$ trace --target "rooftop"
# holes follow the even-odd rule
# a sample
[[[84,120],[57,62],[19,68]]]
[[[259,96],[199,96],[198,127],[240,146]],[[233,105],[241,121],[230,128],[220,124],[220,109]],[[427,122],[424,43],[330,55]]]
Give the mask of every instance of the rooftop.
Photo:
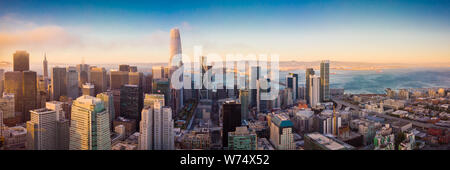
[[[338,142],[337,140],[323,135],[319,133],[315,132],[316,133],[312,133],[305,135],[307,136],[319,144],[328,149],[333,150],[341,150],[351,148],[353,147],[349,145],[342,142]]]

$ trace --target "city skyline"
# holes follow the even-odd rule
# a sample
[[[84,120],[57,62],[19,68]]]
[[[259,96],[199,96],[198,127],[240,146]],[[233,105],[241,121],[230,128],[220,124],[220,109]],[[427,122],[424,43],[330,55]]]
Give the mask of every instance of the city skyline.
[[[184,54],[192,57],[195,44],[203,46],[204,54],[217,53],[223,57],[227,54],[278,53],[281,61],[318,61],[322,60],[379,63],[408,63],[412,64],[431,63],[450,63],[448,47],[450,39],[450,23],[447,19],[448,13],[448,2],[436,1],[429,3],[418,1],[379,1],[375,2],[361,1],[354,3],[338,1],[326,1],[322,3],[311,1],[294,2],[278,1],[227,1],[219,5],[206,1],[198,1],[192,2],[182,1],[178,3],[135,1],[131,3],[117,2],[104,3],[100,1],[94,2],[79,2],[75,5],[70,1],[60,2],[38,1],[0,2],[0,61],[11,62],[11,54],[18,50],[25,50],[30,53],[30,63],[41,63],[45,53],[50,63],[81,63],[82,59],[87,63],[97,63],[106,62],[117,63],[124,62],[167,63],[169,57],[169,30],[177,26],[182,34]],[[274,14],[269,16],[262,15],[268,11]],[[18,14],[18,9],[27,9]]]
[[[70,0],[64,2],[24,1],[8,3],[5,12],[0,1],[0,102],[0,150],[176,150],[176,154],[191,150],[210,150],[226,153],[223,159],[217,157],[216,162],[237,165],[268,164],[255,162],[262,156],[272,160],[271,154],[255,155],[238,155],[228,151],[240,150],[450,150],[450,62],[446,46],[450,43],[447,18],[440,16],[449,12],[438,5],[448,5],[439,1],[432,3],[393,1],[375,3],[367,1],[354,2],[316,1],[289,2],[283,1],[247,1],[238,4],[234,1],[211,2],[203,1],[170,3],[141,1],[104,3],[80,1],[74,6]],[[157,39],[143,35],[153,31],[147,27],[169,31]],[[179,165],[194,164],[196,157],[178,157]],[[299,18],[318,24],[311,28],[298,26]],[[211,167],[214,163],[214,156],[201,157]],[[237,19],[227,21],[223,27],[217,22],[232,16]],[[95,28],[88,33],[68,28]],[[281,10],[273,15],[263,15],[270,9]],[[260,23],[275,23],[281,25],[270,25],[256,29]],[[313,58],[300,57],[288,58],[300,54],[307,54]],[[21,6],[21,14],[9,14]],[[31,23],[15,20],[25,16]],[[66,18],[61,16],[58,10],[64,10]],[[197,43],[207,43],[202,47],[196,46],[191,49]],[[35,8],[42,8],[43,13],[36,13]],[[239,157],[238,163],[234,164],[234,155]],[[149,21],[162,25],[147,25]],[[177,13],[189,9],[187,14]],[[410,27],[419,21],[423,24]],[[311,38],[301,39],[305,34]],[[425,53],[433,57],[422,57]],[[247,156],[254,161],[247,162]]]

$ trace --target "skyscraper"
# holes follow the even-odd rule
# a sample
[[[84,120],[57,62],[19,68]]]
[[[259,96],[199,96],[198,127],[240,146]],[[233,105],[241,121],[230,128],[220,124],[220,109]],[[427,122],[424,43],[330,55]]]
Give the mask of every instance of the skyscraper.
[[[144,107],[144,108],[141,113],[140,129],[139,142],[138,140],[140,150],[152,150],[153,148],[153,124],[154,126],[153,119],[153,111],[152,107],[151,107],[147,106],[149,107]]]
[[[0,137],[1,139],[4,135],[3,134],[3,125],[4,127],[3,120],[3,112],[4,111],[0,110]]]
[[[141,111],[143,107],[144,93],[143,87],[144,85],[144,77],[142,72],[129,72],[129,83],[127,84],[133,85],[137,85],[138,87],[138,94],[139,108]]]
[[[23,74],[23,102],[24,118],[22,122],[26,122],[26,121],[30,120],[30,110],[36,109],[37,99],[37,77],[36,72],[32,71],[24,71]]]
[[[294,138],[293,131],[292,126],[293,128],[293,124],[287,115],[281,114],[276,114],[278,115],[274,115],[271,119],[270,132],[270,139],[271,141],[275,146],[278,150],[294,150],[295,148]]]
[[[291,88],[292,90],[293,101],[297,100],[298,94],[297,89],[298,91],[298,76],[297,74],[289,73],[286,77],[286,86],[287,88]]]
[[[113,120],[115,119],[115,113],[113,97],[113,93],[109,91],[107,92],[105,92],[97,94],[96,97],[102,100],[104,104],[106,110],[109,115],[109,118],[111,126],[112,127]]]
[[[69,111],[66,111],[68,106],[66,102],[52,101],[45,103],[45,108],[56,112],[56,149],[59,150],[68,150],[69,148],[69,140],[70,140],[69,136],[70,132],[70,128],[69,123],[70,115]]]
[[[48,63],[46,58],[46,54],[44,54],[43,67],[43,74],[45,78],[48,78]]]
[[[172,117],[172,111],[170,107],[162,106],[160,102],[155,102],[153,106],[148,106],[142,110],[142,119],[140,123],[139,149],[143,150],[175,150],[174,143],[174,136],[173,129],[174,123]]]
[[[241,104],[234,102],[228,102],[224,104],[223,103],[222,110],[223,121],[222,138],[222,146],[224,147],[228,147],[228,132],[236,131],[236,127],[241,126]]]
[[[330,100],[330,96],[329,81],[329,61],[327,60],[323,60],[320,65],[320,100],[321,102],[328,101]]]
[[[123,71],[111,70],[110,73],[110,85],[112,90],[120,90],[120,89],[123,85],[128,84],[129,81],[128,72]]]
[[[314,75],[310,75],[309,93],[310,97],[309,95],[310,102],[309,103],[311,107],[315,107],[320,101],[320,77]]]
[[[299,90],[298,82],[299,78],[298,79],[298,74],[294,73],[289,73],[290,76],[295,78],[295,81],[293,82],[294,84],[294,88],[292,89],[295,89],[295,95],[296,97],[294,98],[299,99],[299,94],[298,90]]]
[[[4,84],[4,69],[0,69],[0,95],[3,94]]]
[[[153,66],[152,69],[152,75],[153,77],[151,78],[156,79],[163,79],[164,77],[164,67],[162,66]]]
[[[239,93],[239,98],[241,105],[241,114],[242,120],[248,120],[248,116],[249,108],[248,109],[249,103],[249,99],[248,90],[240,90]]]
[[[172,28],[170,32],[170,58],[167,72],[165,69],[164,73],[168,73],[168,74],[167,78],[172,79],[172,78],[179,79],[183,82],[183,74],[179,77],[172,77],[172,74],[177,68],[182,66],[183,64],[181,60],[182,48],[181,44],[180,33],[178,28]],[[171,84],[170,86],[170,97],[169,95],[170,100],[169,104],[171,105],[173,110],[177,113],[183,106],[184,99],[183,98],[183,88],[179,89],[173,89]],[[171,63],[174,61],[172,60],[177,60],[176,63]]]
[[[107,90],[107,83],[108,77],[107,79],[106,71],[104,68],[94,67],[92,68],[91,68],[89,72],[90,76],[90,83],[93,84],[95,89],[94,96],[97,94],[104,92]]]
[[[110,128],[109,123],[109,116],[107,113],[103,103],[100,99],[90,96],[84,95],[74,100],[72,107],[72,112],[70,128],[70,139],[69,150],[110,150],[111,148]]]
[[[162,133],[161,131],[162,137],[162,150],[174,150],[174,134],[173,130],[174,122],[172,118],[172,109],[166,106],[162,107],[161,106],[162,112],[162,123],[161,121],[162,127]]]
[[[260,67],[258,66],[253,66],[255,67],[251,67],[250,76],[250,82],[249,86],[250,90],[250,104],[253,108],[254,107],[257,105],[257,93],[258,89],[257,82],[260,78]]]
[[[173,67],[180,67],[182,64],[181,59],[177,64],[173,65],[172,66],[172,62],[174,58],[177,55],[182,54],[182,48],[181,44],[180,33],[178,28],[172,28],[170,32],[170,53],[169,68]]]
[[[66,68],[56,67],[55,66],[52,70],[52,75],[51,83],[52,81],[51,92],[51,100],[59,100],[61,96],[67,96],[67,85]]]
[[[28,53],[25,51],[16,51],[13,56],[13,71],[28,71],[29,69],[29,53]]]
[[[78,75],[77,71],[75,67],[69,66],[71,67],[67,67],[67,74],[66,72],[67,80],[67,96],[73,99],[76,99],[79,95]]]
[[[310,98],[309,100],[310,95],[310,91],[309,87],[310,81],[310,75],[314,75],[315,73],[313,69],[314,68],[306,68],[305,73],[305,92],[306,90],[305,94],[305,98],[308,104],[309,102],[310,104]]]
[[[82,88],[82,95],[96,96],[95,95],[95,87],[94,85],[90,83],[87,83],[83,85]]]
[[[23,73],[18,71],[13,71],[15,72],[6,72],[4,75],[5,78],[4,83],[4,93],[8,93],[14,96],[14,112],[13,110],[14,115],[14,119],[11,119],[14,125],[22,120],[24,110],[23,105],[24,100],[23,99]]]
[[[42,109],[31,110],[31,120],[27,122],[27,149],[32,150],[55,150],[57,145],[57,140],[56,136],[57,134],[56,111],[51,110],[44,108],[40,108]]]
[[[139,90],[137,85],[130,85],[129,84],[122,86],[122,87],[120,91],[120,105],[121,110],[120,114],[125,117],[131,119],[138,121],[140,120],[140,113],[142,105],[139,100]]]
[[[137,66],[130,66],[129,68],[129,72],[138,72]]]
[[[131,66],[128,65],[123,64],[119,65],[119,71],[129,72],[130,71],[129,67]]]
[[[13,56],[13,72],[8,72],[4,73],[4,92],[14,94],[15,105],[16,119],[15,118],[16,123],[24,123],[30,119],[30,115],[29,110],[36,109],[37,89],[37,79],[36,72],[29,71],[29,54],[25,51],[17,51]]]
[[[84,64],[79,64],[75,67],[77,67],[78,77],[78,79],[79,83],[78,83],[80,87],[81,88],[84,84],[89,82],[89,75],[88,77],[89,69],[89,65],[82,63]]]
[[[14,98],[14,94],[12,94],[4,93],[3,96],[0,97],[0,109],[3,113],[2,114],[4,122],[3,123],[8,126],[14,126],[15,124],[15,115]],[[12,122],[11,124],[8,122]]]

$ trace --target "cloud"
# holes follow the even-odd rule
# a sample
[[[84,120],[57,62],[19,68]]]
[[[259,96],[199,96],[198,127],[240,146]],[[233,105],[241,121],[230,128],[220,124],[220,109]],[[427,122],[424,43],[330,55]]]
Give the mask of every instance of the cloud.
[[[0,16],[0,30],[3,31],[11,31],[16,30],[19,28],[25,29],[29,29],[35,27],[36,25],[35,23],[18,19],[15,18],[17,17],[13,14],[5,14],[7,15]]]
[[[184,21],[183,23],[182,21],[180,28],[184,31],[192,31],[193,29],[193,28],[188,22]]]
[[[0,46],[8,46],[12,47],[17,46],[44,46],[48,45],[57,46],[65,46],[70,45],[74,43],[78,43],[80,41],[75,36],[71,35],[65,30],[61,27],[57,26],[40,26],[42,27],[37,27],[30,30],[17,31],[9,32],[0,32]]]

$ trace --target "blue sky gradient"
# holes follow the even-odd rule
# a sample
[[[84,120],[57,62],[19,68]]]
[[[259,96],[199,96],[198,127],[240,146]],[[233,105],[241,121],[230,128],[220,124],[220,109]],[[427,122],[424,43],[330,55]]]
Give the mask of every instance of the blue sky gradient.
[[[5,19],[0,21],[0,33],[9,34],[24,34],[28,31],[42,27],[51,26],[57,27],[62,33],[70,37],[63,49],[51,43],[41,45],[5,42],[6,47],[0,47],[0,57],[9,56],[19,47],[39,56],[46,52],[53,61],[62,61],[79,62],[82,56],[93,62],[99,62],[110,56],[120,62],[129,59],[146,62],[161,62],[168,58],[168,37],[164,39],[172,27],[180,27],[184,52],[191,56],[193,45],[202,45],[205,52],[212,52],[221,54],[232,53],[279,53],[282,60],[312,61],[326,59],[346,61],[391,62],[409,61],[419,63],[426,57],[430,58],[429,62],[449,61],[450,27],[450,1],[423,0],[393,1],[380,0],[372,1],[307,0],[303,1],[267,0],[227,0],[153,1],[94,1],[72,0],[57,1],[35,0],[9,0],[0,2],[0,16]],[[108,48],[120,46],[116,44],[131,44],[115,51],[103,52]],[[25,27],[16,23],[29,23]]]

